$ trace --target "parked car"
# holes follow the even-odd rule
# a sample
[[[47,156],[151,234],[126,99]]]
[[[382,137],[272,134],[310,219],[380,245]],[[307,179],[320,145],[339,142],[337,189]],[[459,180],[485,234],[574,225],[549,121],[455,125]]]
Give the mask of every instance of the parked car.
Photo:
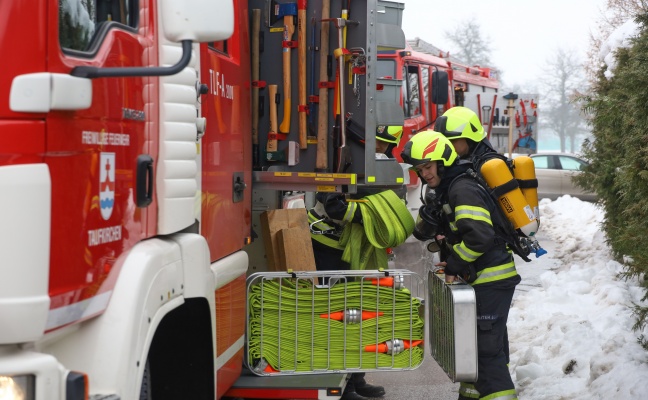
[[[547,198],[554,200],[563,195],[569,195],[587,201],[596,201],[596,194],[591,192],[587,192],[575,185],[571,178],[581,173],[582,168],[588,165],[587,161],[573,154],[568,153],[550,152],[544,152],[530,155],[535,164],[536,176],[538,180],[538,199]]]

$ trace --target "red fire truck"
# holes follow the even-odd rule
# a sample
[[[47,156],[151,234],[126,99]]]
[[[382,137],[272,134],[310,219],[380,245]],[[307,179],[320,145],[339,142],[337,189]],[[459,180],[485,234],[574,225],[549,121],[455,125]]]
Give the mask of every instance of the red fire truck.
[[[487,131],[489,133],[497,106],[499,83],[490,68],[476,66],[470,67],[449,59],[445,53],[429,51],[434,47],[417,38],[414,43],[417,49],[408,44],[407,49],[383,51],[379,54],[378,71],[383,85],[395,85],[399,92],[399,99],[402,105],[405,119],[404,128],[404,138],[393,152],[398,158],[406,141],[419,131],[432,129],[437,117],[453,106],[466,106],[478,114]],[[414,213],[418,212],[421,182],[414,173],[410,171],[408,205]],[[435,95],[435,91],[443,95]]]
[[[223,397],[242,374],[246,317],[246,278],[252,257],[246,251],[253,239],[253,190],[309,190],[354,191],[358,185],[380,186],[403,185],[402,169],[395,160],[374,160],[374,134],[377,125],[402,124],[403,116],[397,100],[375,94],[377,72],[372,57],[381,48],[404,48],[404,33],[381,22],[386,10],[373,0],[352,3],[345,20],[338,4],[330,5],[330,48],[349,49],[352,85],[340,70],[339,88],[352,106],[353,120],[366,128],[366,148],[355,143],[329,144],[325,168],[315,169],[317,138],[309,132],[299,162],[288,164],[282,157],[297,139],[297,121],[318,96],[309,96],[309,104],[295,102],[290,133],[269,132],[273,102],[266,85],[281,82],[282,54],[296,46],[294,38],[281,39],[294,14],[289,10],[280,15],[269,9],[262,24],[261,77],[251,80],[250,18],[252,9],[266,9],[262,0],[38,0],[32,1],[4,0],[0,3],[2,71],[0,75],[0,338],[0,392],[8,399],[203,399]],[[328,1],[301,1],[297,4],[322,31],[325,17],[319,12]],[[334,109],[335,66],[316,87],[331,91],[329,111]],[[335,150],[350,151],[344,168],[334,168]],[[259,88],[262,94],[260,110],[251,110],[252,88]],[[253,170],[253,144],[262,149],[259,168]],[[327,116],[325,142],[336,119]],[[272,16],[284,18],[279,31],[272,26]],[[288,59],[296,72],[300,64],[296,55]],[[278,148],[272,152],[266,142],[279,139]],[[343,28],[346,44],[337,41]],[[259,127],[250,116],[259,112]],[[340,378],[332,387],[344,387]],[[254,129],[261,133],[256,144]]]
[[[393,50],[380,52],[379,67],[379,74],[387,80],[394,79],[400,87],[400,100],[403,107],[405,118],[404,132],[405,138],[410,138],[417,132],[432,128],[436,118],[449,108],[455,106],[464,106],[474,110],[486,126],[492,118],[491,110],[494,114],[499,84],[497,79],[491,75],[491,68],[470,67],[442,58],[443,54],[433,55],[427,52],[413,50],[409,45],[405,50]],[[435,86],[442,86],[447,88],[447,95],[437,99],[433,97]],[[400,143],[401,149],[406,141]],[[400,155],[400,148],[395,153]]]

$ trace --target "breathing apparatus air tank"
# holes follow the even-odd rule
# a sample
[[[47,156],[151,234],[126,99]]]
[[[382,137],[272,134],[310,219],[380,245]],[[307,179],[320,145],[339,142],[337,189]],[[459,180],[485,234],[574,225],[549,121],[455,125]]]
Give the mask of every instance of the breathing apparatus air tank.
[[[494,190],[501,208],[516,230],[525,237],[533,237],[537,231],[538,225],[536,217],[516,181],[513,177],[505,161],[496,157],[485,162],[481,168],[481,174],[489,187]]]
[[[540,221],[538,196],[537,191],[538,183],[536,178],[534,162],[532,158],[527,156],[519,156],[513,160],[513,170],[514,178],[518,181],[521,190],[527,202],[532,209],[537,221],[538,227],[539,229]]]

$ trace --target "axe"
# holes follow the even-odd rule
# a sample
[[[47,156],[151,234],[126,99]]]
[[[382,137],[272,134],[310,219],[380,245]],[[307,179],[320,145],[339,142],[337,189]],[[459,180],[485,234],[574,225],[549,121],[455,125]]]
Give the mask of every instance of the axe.
[[[277,89],[277,85],[268,85],[268,90],[270,99],[269,124],[270,125],[266,147],[266,161],[271,162],[287,162],[289,166],[296,166],[299,162],[299,142],[289,141],[288,146],[282,151],[278,151],[278,142],[279,138],[285,141],[285,135],[277,134],[277,106],[278,100]]]
[[[320,60],[319,81],[320,83],[319,90],[317,143],[316,164],[316,169],[320,171],[324,171],[328,172],[328,103],[328,88],[321,85],[329,80],[327,70],[329,47],[329,32],[330,0],[322,0],[322,12],[321,17],[322,19],[320,33]]]
[[[307,149],[307,113],[308,109],[307,102],[307,92],[306,83],[307,83],[306,72],[306,20],[307,0],[299,0],[298,5],[298,71],[299,115],[299,141],[300,149]]]
[[[259,88],[258,84],[259,78],[259,60],[260,54],[259,47],[259,43],[261,16],[261,9],[252,9],[252,47],[251,51],[252,75],[252,131],[253,153],[253,165],[255,169],[259,169],[259,139],[258,134],[259,112]]]
[[[269,129],[268,138],[266,146],[266,152],[268,153],[277,152],[277,104],[276,100],[277,96],[277,85],[268,85],[268,92],[270,104],[269,109]]]
[[[339,107],[339,111],[336,116],[336,124],[339,128],[339,137],[335,169],[337,173],[344,173],[351,163],[350,156],[350,150],[346,143],[346,115],[344,89],[345,63],[346,65],[345,55],[349,53],[348,49],[344,48],[344,28],[350,25],[358,25],[358,21],[354,21],[341,18],[330,18],[329,21],[333,22],[338,31],[338,42],[339,48],[335,49],[334,53],[338,63],[338,88],[337,86],[338,96],[337,100]]]
[[[490,140],[491,133],[493,125],[494,124],[499,124],[499,108],[496,108],[497,95],[495,93],[493,100],[493,106],[492,104],[490,115],[488,129],[487,134],[487,138]],[[497,119],[494,120],[494,115],[496,109],[497,111]]]
[[[284,110],[282,122],[279,127],[279,131],[283,134],[287,134],[290,132],[291,108],[291,48],[295,46],[292,38],[295,29],[294,20],[294,16],[297,15],[297,3],[290,3],[278,4],[275,0],[271,0],[269,5],[273,11],[270,15],[270,25],[274,25],[279,19],[283,19],[284,29],[282,47],[283,81],[284,103]]]

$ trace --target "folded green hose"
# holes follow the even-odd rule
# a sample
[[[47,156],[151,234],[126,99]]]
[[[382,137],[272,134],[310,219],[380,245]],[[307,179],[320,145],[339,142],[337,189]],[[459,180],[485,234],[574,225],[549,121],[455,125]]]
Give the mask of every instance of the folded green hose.
[[[281,310],[294,311],[299,297],[299,309],[312,306],[315,313],[318,314],[337,311],[351,308],[368,310],[364,305],[368,304],[380,311],[392,313],[392,308],[407,309],[413,307],[417,308],[420,303],[420,299],[412,298],[408,289],[394,290],[390,287],[373,285],[369,280],[362,282],[352,282],[334,285],[330,290],[326,288],[315,288],[311,285],[297,288],[288,280],[284,280],[282,285],[277,281],[264,281],[264,285],[255,285],[250,290],[249,302],[252,312],[259,312],[262,302],[264,310],[272,308],[279,308],[279,300],[281,300]]]
[[[318,288],[304,280],[283,279],[283,280],[265,280],[249,289],[249,308],[248,355],[251,360],[266,360],[275,371],[309,371],[388,368],[411,369],[421,364],[423,360],[423,346],[414,346],[394,355],[365,350],[365,346],[383,343],[397,339],[409,341],[422,341],[424,333],[424,322],[419,316],[420,300],[411,296],[407,289],[395,290],[391,287],[375,286],[368,281],[339,283],[330,288],[324,287]],[[382,312],[382,316],[367,319],[357,324],[350,324],[328,318],[320,318],[321,313],[326,315],[346,309],[356,309],[365,311]]]
[[[363,197],[364,202],[358,202],[362,215],[362,224],[354,223],[346,224],[339,242],[344,248],[342,259],[350,263],[351,269],[356,270],[387,268],[387,255],[384,249],[401,245],[413,232],[415,223],[403,200],[389,189],[380,193]]]

